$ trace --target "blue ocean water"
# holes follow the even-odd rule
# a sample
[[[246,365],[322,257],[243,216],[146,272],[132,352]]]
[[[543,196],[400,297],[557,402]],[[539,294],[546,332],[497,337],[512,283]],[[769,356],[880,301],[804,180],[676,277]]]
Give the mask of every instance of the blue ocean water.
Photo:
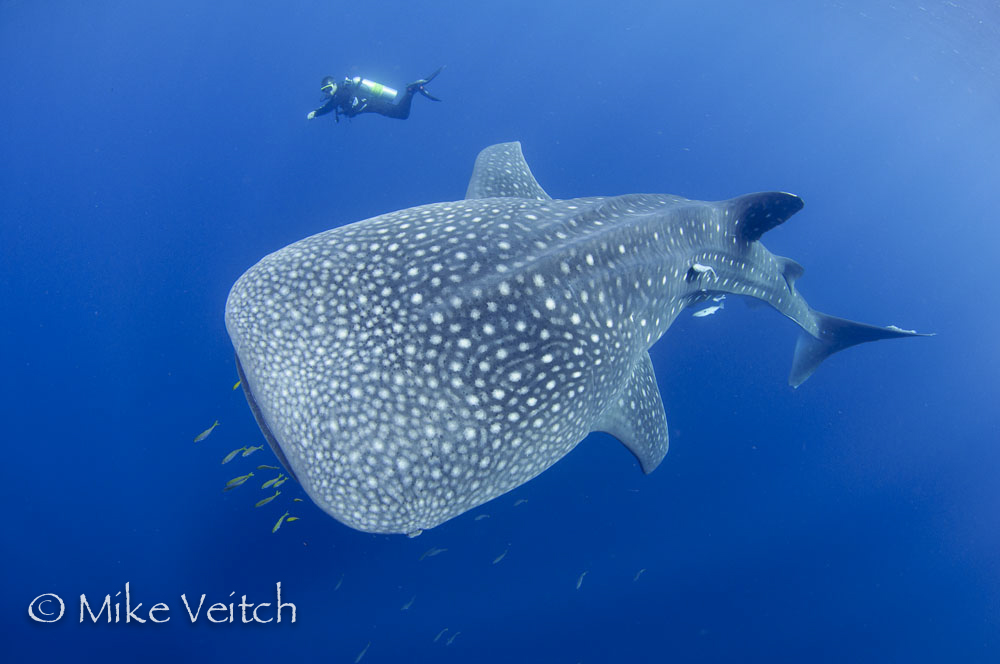
[[[20,2],[0,1],[0,382],[6,443],[0,632],[6,661],[259,661],[386,662],[849,661],[1000,662],[1000,353],[997,338],[1000,151],[1000,11],[994,2],[507,2],[237,3]],[[802,195],[806,209],[764,238],[768,248],[807,267],[798,288],[821,312],[938,333],[934,338],[865,345],[833,357],[798,391],[785,385],[797,329],[774,311],[732,305],[705,320],[683,315],[652,350],[670,426],[671,450],[660,469],[645,477],[627,449],[596,433],[555,466],[521,488],[413,539],[357,533],[324,515],[290,482],[274,504],[253,508],[264,493],[250,485],[223,493],[224,482],[274,458],[268,450],[220,466],[228,450],[263,442],[240,390],[222,312],[234,279],[262,256],[307,235],[399,208],[461,198],[480,148],[518,139],[539,182],[556,198],[658,191],[709,201],[772,188]],[[306,121],[323,76],[361,75],[398,88],[447,64],[430,88],[443,103],[417,98],[406,122],[374,116]],[[206,619],[210,603],[274,603],[277,583],[295,610],[268,624]],[[50,625],[30,619],[29,604],[48,592],[65,602],[64,618]],[[122,607],[119,622],[80,620],[80,596]],[[159,602],[161,624],[125,622],[125,584],[142,618]],[[189,619],[180,595],[196,606],[206,596],[197,621]],[[270,532],[284,509],[302,518]],[[201,444],[191,439],[217,419],[221,425]]]

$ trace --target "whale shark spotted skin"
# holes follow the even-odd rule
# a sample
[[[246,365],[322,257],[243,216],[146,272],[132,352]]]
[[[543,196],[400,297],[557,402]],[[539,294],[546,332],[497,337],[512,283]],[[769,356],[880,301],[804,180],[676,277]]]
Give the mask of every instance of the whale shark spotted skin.
[[[478,157],[465,200],[424,205],[379,216],[314,235],[268,255],[239,278],[227,298],[226,319],[245,393],[260,427],[280,460],[318,506],[349,527],[368,532],[418,534],[523,484],[562,458],[592,431],[606,431],[623,442],[649,474],[668,452],[667,423],[648,350],[684,309],[726,292],[761,299],[802,327],[789,380],[794,387],[806,380],[826,356],[849,346],[882,338],[922,336],[900,328],[868,326],[814,312],[794,288],[802,266],[767,251],[758,239],[803,207],[798,196],[778,192],[756,193],[718,202],[694,201],[671,195],[632,195],[552,200],[534,179],[516,142],[487,147]]]

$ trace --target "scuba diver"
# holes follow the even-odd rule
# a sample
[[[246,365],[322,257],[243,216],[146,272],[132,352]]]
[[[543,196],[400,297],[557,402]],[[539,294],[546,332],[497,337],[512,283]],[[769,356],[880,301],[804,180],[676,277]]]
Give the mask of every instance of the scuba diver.
[[[338,84],[332,77],[328,76],[322,79],[321,91],[328,97],[324,105],[308,114],[306,118],[310,120],[333,111],[338,122],[341,115],[351,118],[362,113],[376,113],[392,118],[404,119],[408,118],[413,95],[417,92],[434,101],[442,101],[427,92],[424,86],[436,77],[444,67],[442,66],[429,76],[409,84],[402,96],[394,89],[361,77],[346,78]]]

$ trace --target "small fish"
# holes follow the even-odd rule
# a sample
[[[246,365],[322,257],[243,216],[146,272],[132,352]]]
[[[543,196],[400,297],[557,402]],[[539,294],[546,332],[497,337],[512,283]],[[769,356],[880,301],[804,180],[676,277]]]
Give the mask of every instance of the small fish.
[[[286,511],[278,520],[272,529],[272,533],[276,533],[276,531],[280,528],[282,524],[285,520],[289,513]]]
[[[700,275],[708,274],[710,273],[714,279],[719,279],[715,271],[712,267],[697,263],[693,264],[691,269],[695,272]]]
[[[223,490],[227,491],[237,487],[243,484],[251,478],[255,474],[251,472],[246,475],[237,477],[232,479],[228,481]]]
[[[343,582],[345,575],[343,572],[340,578],[334,588],[334,591],[338,591],[341,586]]]
[[[422,560],[429,557],[433,557],[438,555],[448,550],[445,548],[431,548],[422,555],[418,560]]]
[[[492,564],[496,564],[503,560],[509,550],[509,547],[503,551],[499,556],[494,559]]]
[[[270,502],[280,495],[281,491],[276,491],[275,495],[270,496],[259,501],[255,504],[255,507],[260,507]]]
[[[255,452],[264,448],[261,444],[260,446],[253,446],[244,448],[242,456],[246,457]]]
[[[271,469],[274,470],[280,470],[279,468],[271,465],[262,464],[257,467],[257,470]]]
[[[721,302],[725,300],[726,298],[726,294],[722,294],[711,298],[712,302]]]
[[[584,578],[587,574],[589,572],[585,571],[579,576],[577,583],[576,584],[576,589],[578,590],[581,588]]]
[[[226,464],[232,460],[238,454],[246,449],[244,446],[240,448],[236,449],[226,455],[220,464]]]
[[[354,661],[355,664],[358,664],[365,655],[370,647],[371,643],[370,641],[366,646],[358,655]]]
[[[304,501],[300,498],[295,498],[294,497],[293,502],[302,502]]]
[[[272,485],[276,488],[279,487],[289,479],[286,475],[285,477],[281,478]]]
[[[479,521],[485,519],[490,518],[490,514],[479,514],[481,515],[477,515],[474,519],[474,521]]]
[[[232,390],[234,390],[234,391],[238,388],[239,388],[242,382],[242,379],[240,379],[233,385]]]
[[[707,307],[696,312],[692,314],[694,318],[695,317],[704,317],[715,314],[719,310],[724,308],[724,304],[720,304]]]
[[[291,522],[296,521],[300,519],[299,517],[291,516],[289,516],[286,520],[286,522]]]
[[[215,428],[219,425],[219,421],[215,419],[215,422],[207,429],[198,435],[194,438],[194,442],[199,442],[203,440],[209,436]]]
[[[285,475],[283,473],[278,476],[272,479],[267,481],[263,484],[261,488],[265,489],[273,485]]]
[[[413,596],[409,601],[402,606],[400,610],[402,611],[409,610],[413,603],[414,603],[416,596]]]
[[[444,635],[444,633],[448,631],[448,630],[447,626],[446,628],[442,629],[433,640],[433,642],[438,642],[440,638]]]
[[[446,646],[450,646],[461,632],[460,631],[455,633],[447,640],[446,645]]]
[[[528,502],[528,499],[526,499],[522,498],[522,499],[517,500],[514,504],[515,507]]]
[[[641,568],[635,575],[633,581],[637,581],[640,577],[646,570],[645,568]]]

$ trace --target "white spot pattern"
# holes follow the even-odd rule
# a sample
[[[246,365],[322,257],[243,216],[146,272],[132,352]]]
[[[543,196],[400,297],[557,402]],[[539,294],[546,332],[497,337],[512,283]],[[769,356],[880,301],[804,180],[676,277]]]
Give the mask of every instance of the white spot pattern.
[[[561,201],[548,198],[526,168],[518,144],[504,144],[481,154],[466,200],[420,206],[379,216],[309,237],[267,256],[236,281],[227,301],[226,322],[250,390],[263,419],[300,482],[317,505],[347,525],[364,531],[411,533],[434,526],[518,486],[551,466],[608,418],[609,408],[649,408],[656,381],[630,401],[622,396],[645,353],[684,308],[717,291],[761,297],[809,329],[808,305],[784,283],[782,262],[757,243],[736,242],[723,206],[666,195],[641,195]],[[667,448],[664,430],[635,431],[635,437],[662,436],[662,452]]]

